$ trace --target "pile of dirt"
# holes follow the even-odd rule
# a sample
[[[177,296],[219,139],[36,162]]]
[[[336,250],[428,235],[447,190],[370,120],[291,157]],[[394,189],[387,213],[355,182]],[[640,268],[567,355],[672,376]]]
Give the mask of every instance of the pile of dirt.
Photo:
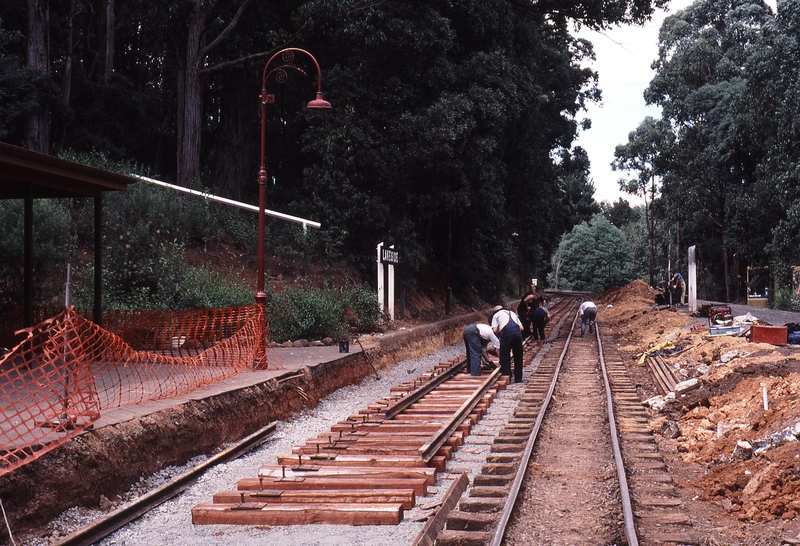
[[[698,520],[704,519],[710,527],[734,527],[741,523],[765,525],[777,536],[800,536],[800,442],[800,348],[749,342],[746,337],[723,335],[712,336],[704,325],[708,319],[690,316],[685,309],[666,309],[655,306],[655,292],[639,280],[625,287],[609,290],[598,299],[599,323],[612,331],[632,375],[638,378],[642,397],[659,395],[646,366],[637,362],[640,354],[667,341],[672,341],[672,347],[659,353],[672,368],[679,380],[698,378],[700,386],[653,410],[653,428],[661,433],[659,445],[677,484],[683,488],[687,499],[706,502],[696,513]],[[761,541],[765,528],[738,531]]]

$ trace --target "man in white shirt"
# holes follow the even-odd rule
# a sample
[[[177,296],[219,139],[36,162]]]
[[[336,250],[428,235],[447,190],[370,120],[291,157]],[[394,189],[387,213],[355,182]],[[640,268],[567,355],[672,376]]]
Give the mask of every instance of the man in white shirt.
[[[463,337],[466,349],[467,359],[467,369],[472,376],[481,376],[481,358],[489,359],[487,349],[489,342],[494,347],[499,349],[500,343],[489,324],[476,323],[466,327],[463,332]]]
[[[583,337],[588,323],[592,327],[595,322],[597,311],[596,305],[591,301],[586,301],[581,304],[578,311],[578,315],[581,319],[581,332],[580,336]]]
[[[502,308],[502,306],[496,306],[493,310],[494,314],[491,321],[492,329],[499,338],[500,342],[500,347],[499,351],[501,372],[502,375],[511,375],[511,355],[513,350],[514,364],[514,378],[517,383],[522,382],[523,353],[522,336],[522,324],[518,316],[512,311]]]

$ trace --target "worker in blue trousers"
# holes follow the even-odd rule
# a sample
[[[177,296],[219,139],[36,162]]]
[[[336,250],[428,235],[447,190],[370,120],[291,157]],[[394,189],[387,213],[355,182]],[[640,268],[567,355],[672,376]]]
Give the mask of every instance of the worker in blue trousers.
[[[583,337],[588,324],[590,328],[593,327],[596,319],[597,311],[596,305],[592,301],[588,300],[581,304],[578,311],[578,315],[581,320],[581,332],[580,336]]]
[[[490,343],[495,349],[499,349],[500,343],[491,326],[487,324],[477,323],[466,327],[463,332],[463,337],[466,349],[467,359],[467,371],[474,376],[479,376],[481,373],[482,362],[491,363],[488,354],[487,347]]]

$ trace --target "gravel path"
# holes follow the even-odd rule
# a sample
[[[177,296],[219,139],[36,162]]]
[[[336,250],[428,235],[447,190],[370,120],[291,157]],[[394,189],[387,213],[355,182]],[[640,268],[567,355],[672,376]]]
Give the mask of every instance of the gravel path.
[[[391,387],[410,380],[435,367],[438,363],[463,355],[465,349],[461,343],[444,348],[426,357],[401,362],[393,368],[379,371],[379,379],[369,375],[361,384],[343,388],[328,396],[315,408],[296,415],[292,422],[278,422],[276,433],[257,449],[239,459],[211,469],[186,491],[115,533],[100,543],[104,546],[218,545],[223,544],[316,546],[330,545],[367,546],[411,543],[424,524],[408,521],[422,512],[421,506],[442,497],[456,474],[442,473],[425,498],[418,501],[414,509],[406,512],[404,520],[400,525],[373,526],[313,525],[279,527],[218,525],[192,525],[191,510],[195,505],[211,502],[212,496],[219,491],[235,489],[238,479],[257,476],[260,465],[276,463],[277,456],[290,453],[293,446],[330,429],[332,425],[376,400],[388,395]],[[96,510],[72,509],[50,524],[45,536],[27,540],[20,543],[35,546],[51,545],[53,537],[64,536],[90,523],[104,513]],[[159,475],[142,481],[128,497],[132,498],[160,485],[186,471],[187,467],[167,469]],[[108,510],[117,509],[121,505],[107,502]],[[199,464],[204,458],[196,458],[191,464]]]
[[[800,323],[800,312],[785,311],[761,308],[743,305],[732,304],[728,304],[731,308],[732,313],[734,317],[745,315],[749,312],[753,316],[763,321],[769,322],[772,326],[782,326],[788,323]]]

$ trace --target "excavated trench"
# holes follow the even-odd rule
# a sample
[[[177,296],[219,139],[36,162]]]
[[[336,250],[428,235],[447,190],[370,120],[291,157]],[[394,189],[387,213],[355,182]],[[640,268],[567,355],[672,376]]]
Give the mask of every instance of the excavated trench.
[[[235,442],[274,421],[290,419],[296,412],[315,407],[322,398],[345,386],[359,383],[366,377],[399,361],[429,354],[443,346],[460,342],[464,325],[478,319],[478,315],[465,315],[411,329],[387,333],[359,352],[297,371],[290,371],[262,383],[187,402],[143,417],[85,432],[66,444],[0,478],[0,494],[9,524],[16,533],[38,529],[67,509],[78,506],[96,507],[128,490],[143,477],[149,476],[169,466],[180,466],[196,456],[215,454],[225,443]],[[6,528],[0,528],[0,538],[7,539]]]

